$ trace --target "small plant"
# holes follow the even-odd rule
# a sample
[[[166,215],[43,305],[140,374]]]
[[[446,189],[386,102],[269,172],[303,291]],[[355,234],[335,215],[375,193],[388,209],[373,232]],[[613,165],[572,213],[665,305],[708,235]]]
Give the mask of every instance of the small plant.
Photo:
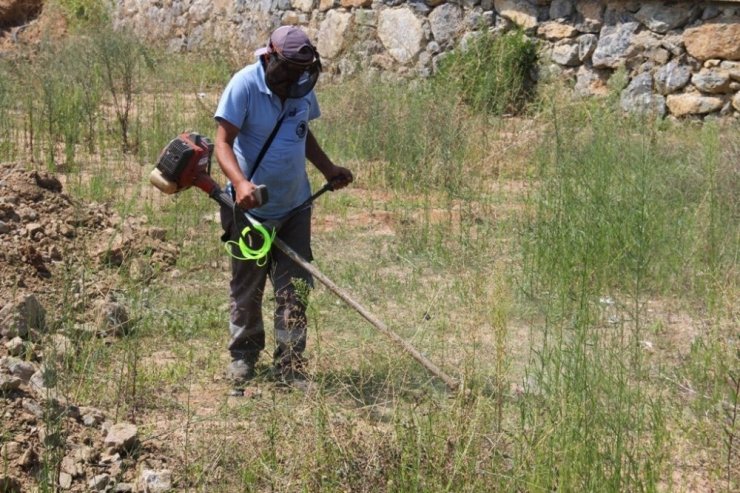
[[[76,30],[81,31],[98,26],[104,26],[109,22],[110,16],[110,4],[104,0],[56,0],[60,8],[68,22]]]

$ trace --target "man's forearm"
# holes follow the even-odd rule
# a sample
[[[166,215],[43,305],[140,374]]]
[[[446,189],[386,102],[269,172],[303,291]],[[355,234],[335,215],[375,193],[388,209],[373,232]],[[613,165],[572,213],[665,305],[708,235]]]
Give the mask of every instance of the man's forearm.
[[[217,130],[215,142],[215,152],[217,160],[221,169],[232,184],[237,185],[246,179],[240,168],[235,154],[233,150],[233,143],[239,129],[225,121],[221,121]]]
[[[324,176],[328,177],[332,175],[335,168],[334,164],[327,156],[310,130],[309,129],[306,140],[306,157]]]
[[[236,184],[246,179],[239,166],[235,155],[231,147],[224,143],[216,143],[216,155],[219,166],[231,183]]]

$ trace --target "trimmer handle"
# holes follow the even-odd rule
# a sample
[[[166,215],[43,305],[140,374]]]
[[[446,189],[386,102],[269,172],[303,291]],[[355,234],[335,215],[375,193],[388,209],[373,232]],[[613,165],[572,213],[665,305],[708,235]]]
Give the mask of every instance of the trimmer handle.
[[[317,198],[323,194],[328,191],[335,191],[335,184],[339,179],[338,177],[334,177],[326,183],[324,184],[322,188],[305,201],[300,207],[304,206],[311,203]]]

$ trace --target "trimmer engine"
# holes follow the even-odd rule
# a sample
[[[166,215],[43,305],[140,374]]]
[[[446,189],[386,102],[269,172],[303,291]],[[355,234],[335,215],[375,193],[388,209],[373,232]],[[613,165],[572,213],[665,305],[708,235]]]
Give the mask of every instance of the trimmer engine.
[[[210,178],[211,159],[214,147],[209,139],[196,133],[184,132],[169,142],[167,146],[162,150],[156,168],[150,173],[150,182],[164,193],[172,194],[186,189],[195,186],[205,191],[210,195],[218,185]]]

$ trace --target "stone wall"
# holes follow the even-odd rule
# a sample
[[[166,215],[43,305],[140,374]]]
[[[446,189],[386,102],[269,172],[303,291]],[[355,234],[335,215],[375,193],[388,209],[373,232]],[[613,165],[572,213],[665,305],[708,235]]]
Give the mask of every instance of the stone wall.
[[[301,25],[315,40],[329,74],[338,78],[355,73],[361,67],[406,77],[426,77],[434,72],[438,58],[484,30],[503,34],[517,24],[539,40],[542,48],[541,72],[565,77],[573,82],[574,91],[583,96],[605,94],[608,79],[620,68],[625,67],[630,83],[622,93],[621,104],[626,111],[654,111],[663,116],[720,115],[740,118],[740,1],[529,0],[117,0],[114,18],[117,25],[130,27],[144,39],[164,43],[171,51],[185,51],[216,46],[236,54],[247,63],[253,50],[264,44],[271,29],[284,24]]]

